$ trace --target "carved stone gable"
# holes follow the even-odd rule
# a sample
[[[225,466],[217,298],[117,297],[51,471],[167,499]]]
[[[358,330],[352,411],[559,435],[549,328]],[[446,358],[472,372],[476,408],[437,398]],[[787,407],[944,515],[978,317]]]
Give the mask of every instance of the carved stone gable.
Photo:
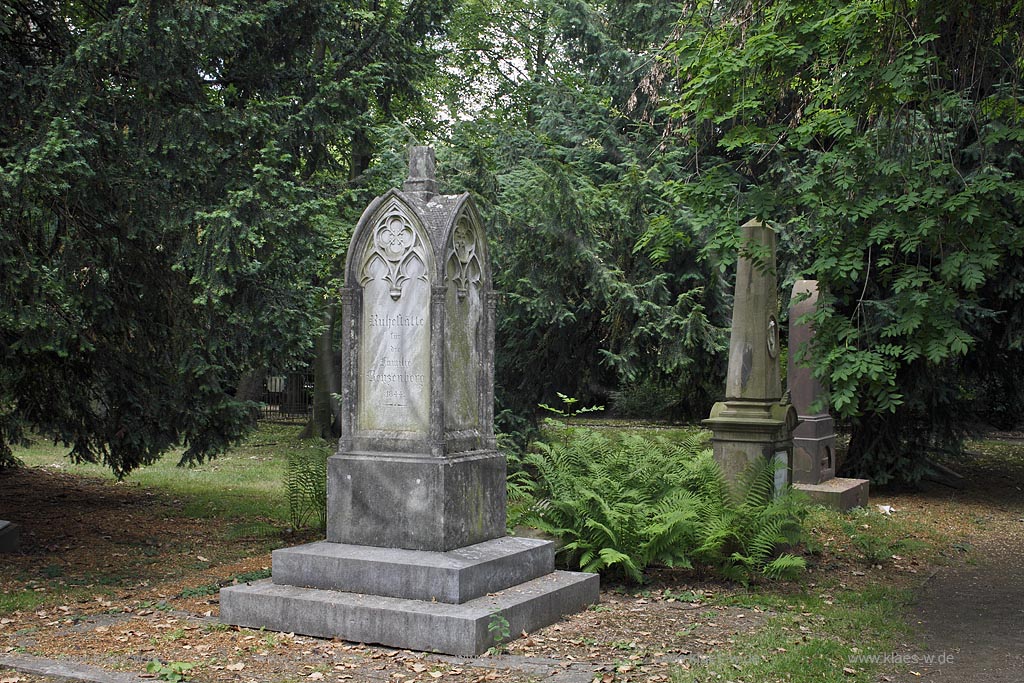
[[[362,265],[360,283],[363,287],[371,280],[382,279],[388,283],[390,297],[396,301],[400,300],[406,282],[412,279],[427,279],[427,262],[423,240],[400,204],[393,202],[382,212],[373,228],[372,239]]]
[[[480,250],[478,243],[478,234],[469,218],[464,215],[459,220],[454,231],[452,246],[447,261],[447,278],[456,288],[457,295],[460,300],[465,298],[470,286],[478,286],[482,275],[482,270],[478,254]]]

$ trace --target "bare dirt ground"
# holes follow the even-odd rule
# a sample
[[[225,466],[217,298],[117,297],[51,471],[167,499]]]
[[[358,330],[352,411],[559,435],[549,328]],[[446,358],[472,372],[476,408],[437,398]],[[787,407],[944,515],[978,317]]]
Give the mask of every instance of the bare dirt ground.
[[[603,591],[600,606],[511,643],[502,653],[476,659],[442,657],[366,645],[230,628],[218,623],[217,587],[266,573],[270,565],[269,548],[304,542],[310,538],[231,538],[220,519],[188,520],[177,515],[180,502],[141,488],[36,468],[0,475],[2,513],[12,519],[34,520],[23,529],[23,553],[0,557],[0,590],[7,594],[34,592],[45,602],[0,618],[0,654],[28,654],[85,663],[109,670],[142,673],[150,660],[195,663],[188,676],[196,681],[277,681],[302,679],[420,681],[585,681],[601,679],[665,681],[671,664],[704,654],[738,634],[756,629],[764,615],[755,610],[703,604],[707,592],[698,585],[678,582],[670,572],[635,592],[611,586]],[[23,673],[0,677],[30,683],[43,679]],[[55,603],[45,595],[56,591],[63,596]],[[686,600],[671,598],[672,591],[688,594]]]
[[[22,599],[24,606],[0,618],[0,656],[38,656],[154,678],[145,668],[152,661],[192,663],[191,681],[442,681],[475,683],[544,680],[567,683],[670,680],[670,669],[727,646],[738,636],[754,631],[772,615],[758,609],[715,605],[712,595],[744,590],[669,571],[654,572],[644,588],[605,585],[599,606],[516,641],[500,653],[471,660],[359,644],[231,628],[218,623],[217,587],[267,573],[271,549],[311,540],[303,537],[240,537],[224,520],[183,518],[181,501],[137,487],[37,468],[0,474],[0,518],[26,520],[22,553],[0,557],[0,598]],[[979,452],[969,464],[969,488],[957,492],[934,484],[912,493],[873,492],[872,505],[892,505],[895,516],[908,516],[935,528],[955,541],[934,568],[897,559],[875,570],[848,564],[827,549],[809,578],[840,575],[852,589],[879,581],[918,588],[920,598],[907,619],[918,631],[901,658],[947,655],[945,662],[888,666],[879,681],[922,680],[976,682],[1024,681],[1021,657],[1024,595],[1020,541],[1024,527],[1024,447],[1016,447],[1008,462],[1003,451]],[[28,670],[0,669],[0,683],[48,683],[54,679]]]

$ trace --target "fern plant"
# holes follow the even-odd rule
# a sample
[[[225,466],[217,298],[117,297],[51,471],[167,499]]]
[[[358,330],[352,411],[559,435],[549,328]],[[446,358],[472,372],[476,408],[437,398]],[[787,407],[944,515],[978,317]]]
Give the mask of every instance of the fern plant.
[[[803,519],[806,514],[806,502],[794,489],[787,489],[777,494],[774,490],[775,473],[778,466],[773,460],[763,459],[752,462],[735,487],[726,486],[719,470],[715,496],[709,496],[701,513],[700,532],[701,542],[694,552],[704,563],[716,567],[724,577],[745,583],[755,574],[762,574],[770,578],[789,578],[803,570],[805,566],[804,558],[787,553],[776,556],[777,548],[795,545],[804,538]]]
[[[288,454],[285,480],[285,484],[289,508],[289,518],[291,526],[297,529],[310,524],[321,530],[326,529],[327,509],[327,454],[324,449],[314,448],[292,449]]]
[[[737,487],[728,486],[699,432],[675,444],[632,435],[616,441],[589,429],[574,428],[554,443],[537,442],[522,462],[533,479],[518,478],[515,488],[524,521],[564,540],[563,556],[582,570],[618,574],[640,583],[645,568],[653,563],[677,567],[707,566],[728,578],[746,582],[756,574],[779,579],[803,570],[803,559],[791,554],[777,555],[777,547],[798,542],[802,536],[803,502],[789,491],[773,496],[774,469],[772,462],[755,463]],[[532,504],[522,502],[528,493]]]

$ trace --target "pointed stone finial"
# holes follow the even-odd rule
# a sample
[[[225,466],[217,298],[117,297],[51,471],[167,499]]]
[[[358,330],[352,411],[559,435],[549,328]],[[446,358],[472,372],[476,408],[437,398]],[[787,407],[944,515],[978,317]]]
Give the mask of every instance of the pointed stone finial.
[[[741,226],[743,247],[738,260],[726,390],[726,399],[778,401],[782,395],[779,368],[779,326],[776,313],[777,303],[775,263],[775,231],[756,218]]]
[[[433,195],[437,193],[437,184],[435,174],[435,153],[433,148],[428,146],[412,146],[409,153],[409,175],[403,185],[403,191],[409,193],[424,193]]]

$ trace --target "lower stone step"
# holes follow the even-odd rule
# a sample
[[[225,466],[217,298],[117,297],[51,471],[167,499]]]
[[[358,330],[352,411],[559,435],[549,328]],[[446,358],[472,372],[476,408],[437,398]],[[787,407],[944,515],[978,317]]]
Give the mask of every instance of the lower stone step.
[[[475,656],[502,642],[512,639],[524,631],[531,632],[557,621],[564,615],[580,611],[598,600],[600,578],[595,574],[557,571],[524,583],[460,604],[414,600],[274,584],[269,580],[223,588],[220,595],[221,620],[228,624],[395,647],[399,648],[464,656]]]
[[[273,551],[273,582],[278,584],[419,600],[461,603],[546,575],[554,570],[554,543],[537,539],[507,536],[446,552],[439,552],[353,545],[323,541]]]

